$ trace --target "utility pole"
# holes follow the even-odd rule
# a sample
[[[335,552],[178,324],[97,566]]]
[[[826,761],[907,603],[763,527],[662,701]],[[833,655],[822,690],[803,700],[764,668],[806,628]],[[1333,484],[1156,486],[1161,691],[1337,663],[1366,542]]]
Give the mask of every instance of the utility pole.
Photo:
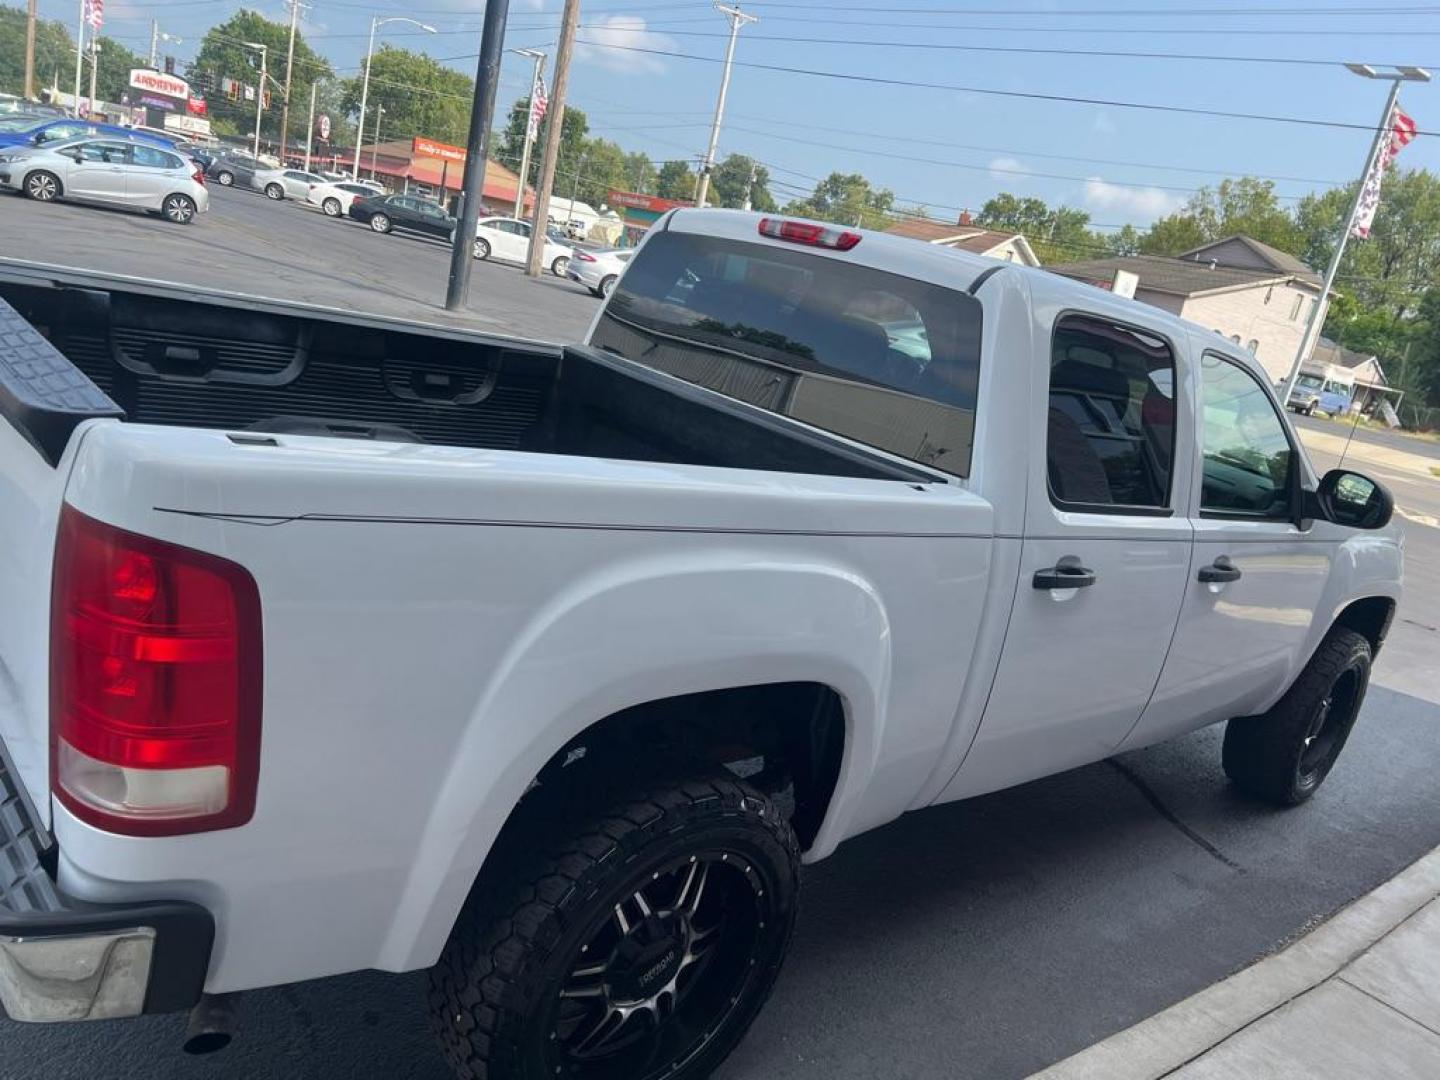
[[[76,59],[74,79],[74,113],[77,119],[81,116],[80,107],[82,83],[82,72],[85,41],[86,19],[88,0],[79,0],[79,15],[76,44]]]
[[[556,55],[540,181],[536,195],[526,270],[528,277],[538,278],[541,272],[550,199],[552,194],[563,126],[568,77],[579,16],[580,0],[566,0]]]
[[[253,141],[253,156],[258,168],[261,127],[266,80],[268,76],[268,47],[262,43],[246,42],[246,46],[259,52],[261,60],[259,83],[257,87],[255,123]]]
[[[709,192],[710,176],[713,170],[731,73],[737,38],[742,26],[759,21],[758,17],[742,12],[738,6],[726,6],[716,0],[715,9],[728,18],[731,27],[721,81],[707,152],[701,168],[696,194],[696,206],[704,207]]]
[[[38,0],[28,0],[25,49],[24,88],[24,97],[28,100],[36,99],[35,86],[35,47]]]
[[[509,0],[488,0],[485,6],[481,43],[475,80],[475,93],[470,119],[457,225],[454,231],[445,307],[449,311],[458,311],[466,302],[474,256],[473,252],[491,136],[491,122],[496,100],[499,73],[503,57],[504,40]]]
[[[285,155],[288,142],[288,133],[294,53],[299,11],[303,5],[299,0],[287,0],[291,9],[284,87],[280,135],[280,154],[282,166],[285,162]]]
[[[372,146],[371,180],[375,182],[378,168],[378,149],[380,137],[380,127],[384,112],[383,103],[377,103],[377,107]]]
[[[315,113],[317,101],[318,85],[318,80],[312,82],[312,89],[310,102],[309,115],[306,132],[306,137],[303,169],[308,172],[311,166],[312,143],[315,126]]]
[[[93,28],[90,40],[90,55],[89,106],[90,114],[94,116],[96,108],[99,44],[99,35],[98,28]]]
[[[517,49],[511,51],[532,59],[534,63],[530,95],[527,102],[526,129],[514,207],[513,216],[518,219],[522,217],[524,188],[527,181],[532,147],[537,128],[533,120],[535,91],[541,79],[543,65],[547,57],[544,52],[531,49]]]
[[[1325,274],[1318,299],[1314,302],[1281,395],[1281,406],[1288,405],[1303,362],[1308,356],[1321,327],[1329,296],[1352,229],[1360,209],[1367,179],[1376,166],[1392,133],[1393,119],[1401,82],[1430,82],[1431,74],[1422,68],[1406,65],[1383,71],[1376,70],[1376,65],[1346,63],[1345,67],[1353,73],[1369,79],[1391,81],[1391,87],[1353,199]]]

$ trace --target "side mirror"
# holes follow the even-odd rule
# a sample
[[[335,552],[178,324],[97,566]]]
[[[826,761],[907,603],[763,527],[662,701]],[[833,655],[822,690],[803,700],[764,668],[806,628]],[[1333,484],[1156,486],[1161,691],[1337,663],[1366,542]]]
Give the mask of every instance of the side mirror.
[[[1343,526],[1366,530],[1375,530],[1385,527],[1391,520],[1394,508],[1393,498],[1382,484],[1361,474],[1343,469],[1335,469],[1325,474],[1313,496],[1315,516]]]

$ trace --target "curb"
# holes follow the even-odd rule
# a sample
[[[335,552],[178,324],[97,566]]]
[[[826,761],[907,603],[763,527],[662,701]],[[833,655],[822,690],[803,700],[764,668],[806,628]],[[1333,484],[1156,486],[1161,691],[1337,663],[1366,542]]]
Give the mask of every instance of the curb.
[[[1440,851],[1439,847],[1285,949],[1147,1019],[1033,1075],[1031,1080],[1158,1080],[1198,1058],[1244,1028],[1330,978],[1440,894]]]

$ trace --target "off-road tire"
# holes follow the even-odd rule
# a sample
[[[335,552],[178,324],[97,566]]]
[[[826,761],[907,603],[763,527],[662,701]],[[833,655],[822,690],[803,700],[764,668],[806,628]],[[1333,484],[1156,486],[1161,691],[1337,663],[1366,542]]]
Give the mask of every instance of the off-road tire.
[[[1283,806],[1295,806],[1309,799],[1328,776],[1348,738],[1364,699],[1373,660],[1369,640],[1349,629],[1333,627],[1287,693],[1264,715],[1230,719],[1225,733],[1222,760],[1226,774],[1236,786],[1257,798]]]
[[[653,1061],[626,1080],[698,1080],[709,1075],[738,1043],[769,995],[789,942],[796,909],[800,849],[791,828],[767,796],[724,771],[697,779],[653,783],[610,801],[609,808],[576,825],[548,824],[517,846],[500,880],[476,886],[429,981],[432,1018],[446,1056],[460,1080],[550,1080],[569,1071],[556,1063],[563,1053],[550,1030],[556,1019],[553,1006],[596,926],[606,927],[611,911],[637,887],[647,887],[655,871],[703,851],[713,861],[716,851],[736,851],[752,893],[759,887],[757,944],[748,961],[737,960],[741,981],[704,1039],[677,1059]],[[736,862],[722,872],[734,876]],[[542,832],[559,838],[545,843]]]

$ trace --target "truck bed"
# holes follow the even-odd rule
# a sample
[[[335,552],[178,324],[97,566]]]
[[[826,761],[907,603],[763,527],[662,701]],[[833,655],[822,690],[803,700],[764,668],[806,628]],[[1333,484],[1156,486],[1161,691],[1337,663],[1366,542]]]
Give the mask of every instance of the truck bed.
[[[0,297],[36,328],[123,410],[129,422],[284,434],[300,434],[897,480],[932,479],[931,475],[603,352],[499,338],[457,328],[413,325],[351,313],[216,294],[9,273],[0,265]]]

